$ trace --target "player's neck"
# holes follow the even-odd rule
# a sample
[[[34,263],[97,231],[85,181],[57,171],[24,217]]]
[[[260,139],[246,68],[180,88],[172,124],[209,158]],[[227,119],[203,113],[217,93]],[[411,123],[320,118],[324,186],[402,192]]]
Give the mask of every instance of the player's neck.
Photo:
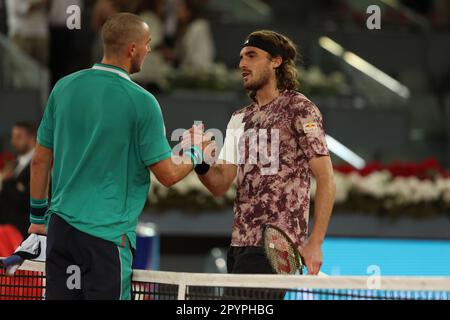
[[[101,62],[103,64],[105,64],[113,66],[118,67],[126,71],[130,74],[130,70],[131,66],[130,63],[126,62],[127,61],[122,61],[119,59],[108,58],[104,57]]]
[[[278,97],[280,93],[276,85],[276,81],[275,84],[273,81],[269,81],[266,85],[259,89],[256,94],[256,100],[259,106],[261,106],[265,105],[269,103]]]

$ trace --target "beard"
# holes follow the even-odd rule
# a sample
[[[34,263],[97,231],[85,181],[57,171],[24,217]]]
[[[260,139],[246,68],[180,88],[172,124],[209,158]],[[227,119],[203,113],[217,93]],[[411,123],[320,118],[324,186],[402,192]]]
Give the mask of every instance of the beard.
[[[270,70],[268,69],[264,69],[266,70],[261,71],[260,75],[253,80],[246,83],[244,83],[244,88],[249,91],[257,91],[267,84],[269,82],[270,76]]]
[[[136,56],[135,59],[134,59],[131,61],[130,74],[133,74],[139,72],[141,69],[142,64],[141,61],[142,61],[139,56]]]

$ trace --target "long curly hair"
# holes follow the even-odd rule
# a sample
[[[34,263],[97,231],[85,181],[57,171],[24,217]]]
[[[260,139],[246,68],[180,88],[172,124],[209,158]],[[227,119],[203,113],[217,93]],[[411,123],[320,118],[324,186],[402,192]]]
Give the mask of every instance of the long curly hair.
[[[300,61],[300,55],[294,42],[287,37],[281,34],[271,30],[260,30],[250,33],[248,37],[256,36],[273,43],[282,53],[282,64],[276,69],[277,87],[280,90],[296,90],[299,88],[298,71],[296,67],[297,62]],[[253,90],[249,91],[249,95],[252,100],[255,100],[256,95],[256,91]]]

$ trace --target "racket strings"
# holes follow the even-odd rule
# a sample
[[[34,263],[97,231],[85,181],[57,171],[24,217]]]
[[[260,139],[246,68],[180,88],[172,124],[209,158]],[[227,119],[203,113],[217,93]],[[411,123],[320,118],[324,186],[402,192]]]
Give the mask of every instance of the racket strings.
[[[265,248],[269,261],[276,272],[280,274],[292,274],[296,272],[299,268],[299,264],[298,257],[295,250],[291,244],[282,233],[277,230],[272,228],[267,228],[265,236]]]

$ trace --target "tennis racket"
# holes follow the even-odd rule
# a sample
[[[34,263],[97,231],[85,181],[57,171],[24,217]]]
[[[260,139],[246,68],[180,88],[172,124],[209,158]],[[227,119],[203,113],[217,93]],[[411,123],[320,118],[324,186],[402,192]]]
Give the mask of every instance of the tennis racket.
[[[303,257],[299,253],[296,247],[291,239],[284,231],[277,227],[272,225],[265,225],[263,231],[263,235],[264,249],[269,262],[273,269],[278,274],[294,274],[296,273],[303,274],[305,265]],[[319,272],[319,276],[326,276],[326,274]]]

